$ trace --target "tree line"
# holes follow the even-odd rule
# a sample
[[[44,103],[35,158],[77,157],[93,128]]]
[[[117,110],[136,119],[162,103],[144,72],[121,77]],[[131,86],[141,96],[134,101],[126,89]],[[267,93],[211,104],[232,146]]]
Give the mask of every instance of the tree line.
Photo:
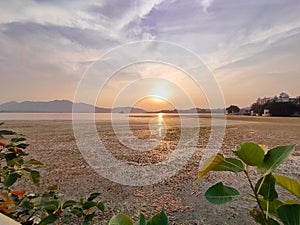
[[[251,105],[251,110],[256,114],[262,115],[265,109],[267,109],[269,110],[271,115],[274,116],[289,116],[300,115],[300,99],[296,99],[296,100],[288,102],[281,102],[271,101],[267,102],[264,104],[255,103]]]

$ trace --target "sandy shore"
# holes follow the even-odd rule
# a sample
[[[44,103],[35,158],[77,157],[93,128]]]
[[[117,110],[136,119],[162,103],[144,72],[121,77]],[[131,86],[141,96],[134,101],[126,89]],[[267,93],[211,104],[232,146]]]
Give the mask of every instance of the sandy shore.
[[[164,208],[170,218],[171,224],[240,224],[255,224],[248,214],[247,208],[251,207],[247,202],[240,200],[230,204],[214,207],[205,200],[204,193],[208,187],[223,179],[225,184],[234,186],[244,193],[250,191],[243,176],[230,173],[211,173],[202,180],[195,182],[200,161],[210,134],[210,127],[201,127],[200,136],[196,151],[193,156],[176,175],[155,185],[140,187],[131,187],[118,184],[102,177],[88,165],[78,150],[73,133],[71,121],[5,121],[3,128],[11,129],[26,135],[29,145],[28,150],[31,157],[42,161],[45,165],[42,171],[43,175],[42,182],[43,187],[58,184],[62,193],[67,198],[79,199],[91,192],[101,192],[107,209],[101,218],[101,224],[107,224],[107,220],[114,213],[123,212],[135,218],[142,212],[149,216]],[[227,121],[226,134],[220,151],[228,157],[232,150],[241,142],[252,141],[264,144],[270,147],[300,143],[300,118],[268,118],[258,117],[228,116]],[[172,127],[168,130],[166,138],[170,146],[167,150],[161,145],[150,152],[150,156],[142,153],[137,157],[134,152],[127,148],[125,153],[121,151],[120,144],[114,135],[111,127],[107,124],[97,124],[99,135],[115,157],[121,160],[150,164],[165,159],[177,142],[180,133],[178,127]],[[297,150],[290,159],[278,169],[278,173],[286,175],[300,180],[300,154]],[[140,133],[138,128],[135,134],[147,137],[147,132]],[[280,189],[280,194],[284,197],[288,194]],[[252,177],[256,176],[255,171],[252,171]]]

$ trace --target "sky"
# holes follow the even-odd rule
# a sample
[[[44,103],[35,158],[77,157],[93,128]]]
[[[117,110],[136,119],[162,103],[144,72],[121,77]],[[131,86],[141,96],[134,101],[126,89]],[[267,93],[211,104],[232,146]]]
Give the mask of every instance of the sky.
[[[91,97],[88,91],[80,97],[80,101],[106,107],[116,104],[120,106],[145,104],[152,104],[156,107],[164,107],[160,102],[181,107],[187,107],[184,95],[188,95],[195,106],[206,107],[210,104],[207,95],[208,89],[214,87],[201,88],[194,83],[192,77],[178,65],[171,65],[164,62],[140,63],[128,65],[126,57],[139,60],[137,45],[136,51],[124,53],[118,63],[121,67],[113,74],[105,74],[99,66],[99,73],[92,74],[94,65],[111,51],[116,51],[125,44],[146,41],[173,44],[197,56],[208,69],[222,92],[226,105],[235,104],[241,107],[249,106],[259,97],[279,95],[283,91],[293,97],[300,95],[300,62],[300,2],[296,0],[253,0],[249,1],[237,0],[149,0],[145,1],[133,0],[93,0],[89,1],[45,0],[11,0],[0,2],[0,104],[9,101],[47,101],[57,99],[74,100],[79,86],[86,75],[102,77],[96,82],[101,82],[109,77],[108,81],[98,88],[97,97]],[[146,48],[144,54],[177,56],[174,52],[163,52],[150,48]]]

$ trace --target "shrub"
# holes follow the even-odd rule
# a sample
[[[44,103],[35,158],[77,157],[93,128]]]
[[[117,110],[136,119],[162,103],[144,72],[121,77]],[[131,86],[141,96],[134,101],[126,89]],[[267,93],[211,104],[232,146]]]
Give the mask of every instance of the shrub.
[[[8,216],[24,225],[32,225],[37,224],[42,225],[55,223],[58,224],[74,224],[75,220],[79,224],[87,225],[92,221],[96,214],[96,209],[104,212],[104,203],[96,200],[101,193],[93,193],[85,200],[76,201],[72,200],[63,201],[55,185],[51,187],[42,194],[34,193],[24,190],[16,190],[12,187],[20,178],[29,178],[34,186],[39,187],[40,183],[40,174],[37,168],[43,165],[40,161],[33,159],[25,160],[24,157],[28,155],[25,150],[28,145],[24,136],[8,130],[0,130],[0,137],[3,141],[0,141],[0,163],[1,167],[0,174],[0,212]],[[4,136],[9,136],[13,135],[13,136],[8,143],[3,140]]]
[[[287,190],[293,195],[300,199],[300,183],[293,179],[288,177],[273,173],[295,150],[295,145],[277,147],[269,150],[262,147],[255,143],[247,142],[241,144],[238,149],[233,153],[237,156],[234,158],[226,158],[221,154],[214,155],[205,161],[199,171],[198,178],[201,179],[210,171],[228,171],[236,173],[244,173],[247,180],[253,193],[250,196],[254,198],[257,204],[250,212],[250,214],[256,222],[265,225],[277,225],[281,223],[285,225],[300,225],[300,202],[291,199],[283,201],[278,199],[278,194],[276,190],[276,184],[279,185]],[[206,191],[205,196],[208,201],[213,204],[224,204],[235,200],[242,197],[239,192],[239,191],[232,187],[226,186],[221,182],[218,182]],[[250,167],[255,167],[261,175],[255,185],[254,185],[249,173]]]

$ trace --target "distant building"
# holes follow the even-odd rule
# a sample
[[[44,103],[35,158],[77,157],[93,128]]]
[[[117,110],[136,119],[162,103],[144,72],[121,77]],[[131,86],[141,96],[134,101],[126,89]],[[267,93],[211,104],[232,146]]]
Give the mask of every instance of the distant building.
[[[276,102],[290,102],[290,98],[289,95],[283,92],[281,93],[280,93],[279,97]]]
[[[279,97],[277,96],[272,97],[268,97],[258,98],[256,102],[257,104],[261,104],[261,105],[265,104],[269,102],[292,102],[296,100],[297,100],[298,96],[297,98],[290,98],[290,97],[287,93],[283,92],[281,93],[280,93]]]
[[[256,102],[256,103],[260,104],[264,104],[269,102],[273,100],[273,98],[269,97],[266,97],[262,98],[258,98]]]
[[[270,111],[269,109],[264,109],[264,111],[262,115],[262,116],[267,117],[271,116]]]

